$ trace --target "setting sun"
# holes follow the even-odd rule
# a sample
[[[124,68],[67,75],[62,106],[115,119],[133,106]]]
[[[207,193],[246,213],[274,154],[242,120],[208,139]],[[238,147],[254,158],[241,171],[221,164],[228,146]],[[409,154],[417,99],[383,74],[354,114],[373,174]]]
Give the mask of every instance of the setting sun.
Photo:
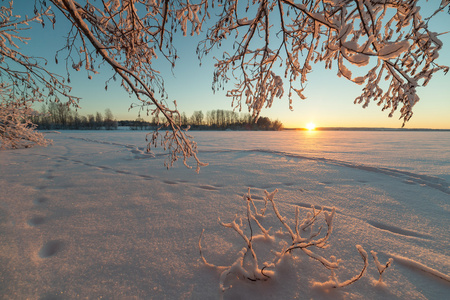
[[[310,130],[314,130],[316,127],[314,123],[310,122],[311,123],[306,124],[306,129]]]

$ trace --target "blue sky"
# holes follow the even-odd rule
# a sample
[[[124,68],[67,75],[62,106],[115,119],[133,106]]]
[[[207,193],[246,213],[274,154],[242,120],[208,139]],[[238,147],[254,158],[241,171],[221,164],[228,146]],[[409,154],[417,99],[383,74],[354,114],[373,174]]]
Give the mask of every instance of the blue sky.
[[[402,123],[397,112],[392,118],[388,118],[389,111],[382,112],[376,103],[371,103],[368,108],[363,109],[361,105],[353,104],[354,99],[361,94],[362,87],[337,76],[337,69],[325,70],[321,64],[313,65],[313,71],[308,77],[307,87],[305,91],[306,101],[294,97],[293,111],[289,110],[286,86],[284,98],[275,101],[271,109],[263,109],[261,115],[280,120],[287,127],[303,127],[310,122],[322,127],[342,126],[347,127],[385,127],[400,128]],[[232,110],[231,100],[225,96],[226,91],[213,93],[211,88],[213,69],[213,54],[220,55],[220,52],[215,52],[204,59],[200,68],[195,51],[199,39],[179,36],[175,42],[180,57],[173,72],[167,64],[159,63],[170,101],[176,100],[180,111],[184,111],[189,116],[196,110],[208,111],[218,109]],[[82,98],[80,114],[85,115],[110,108],[117,119],[135,119],[138,112],[136,108],[128,112],[129,105],[135,101],[119,86],[108,85],[108,91],[104,90],[105,82],[112,74],[109,68],[103,66],[100,74],[89,80],[85,72],[71,70],[71,82],[73,89],[73,94]],[[450,128],[450,74],[444,76],[442,72],[435,75],[426,88],[418,87],[420,100],[414,108],[414,117],[407,123],[406,128]],[[65,35],[69,27],[68,21],[57,15],[56,29],[51,29],[49,23],[44,30],[36,23],[28,33],[32,40],[21,48],[23,52],[47,58],[51,70],[62,75],[66,74],[64,64],[55,65],[54,58],[56,51],[65,45]],[[430,23],[431,30],[438,32],[450,31],[450,14],[442,14]],[[437,63],[450,66],[450,34],[439,36],[444,45]],[[15,14],[31,15],[34,1],[15,1]],[[427,1],[422,11],[431,11]]]

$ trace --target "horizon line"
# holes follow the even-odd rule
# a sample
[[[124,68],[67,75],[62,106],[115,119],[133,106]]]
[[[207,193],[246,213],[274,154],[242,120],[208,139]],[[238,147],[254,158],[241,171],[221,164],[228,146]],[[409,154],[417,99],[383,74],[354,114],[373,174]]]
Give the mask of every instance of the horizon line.
[[[346,127],[333,126],[329,127],[317,127],[312,130],[307,129],[309,128],[299,127],[285,127],[284,130],[292,130],[313,131],[340,131],[338,130],[347,131],[450,131],[450,128],[405,128],[383,127],[360,127],[354,126]]]

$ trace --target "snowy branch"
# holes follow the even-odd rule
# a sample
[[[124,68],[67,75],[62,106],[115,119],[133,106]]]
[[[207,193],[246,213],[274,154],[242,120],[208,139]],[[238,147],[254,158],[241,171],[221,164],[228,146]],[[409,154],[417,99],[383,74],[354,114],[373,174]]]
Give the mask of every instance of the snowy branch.
[[[173,31],[175,20],[173,14],[175,9],[170,1],[161,2],[125,1],[113,1],[103,2],[103,7],[96,7],[88,2],[83,6],[72,0],[54,0],[52,1],[73,24],[72,36],[67,37],[68,41],[80,38],[82,52],[86,56],[78,58],[78,63],[72,56],[70,50],[75,45],[68,43],[66,47],[69,51],[66,61],[73,60],[73,69],[78,70],[84,63],[88,72],[95,73],[94,64],[99,55],[102,61],[107,63],[122,80],[122,85],[129,93],[134,94],[139,101],[138,105],[141,111],[146,109],[148,114],[158,115],[162,114],[168,122],[164,125],[168,130],[165,135],[160,135],[159,130],[155,131],[149,141],[147,149],[160,145],[169,152],[169,158],[165,164],[169,169],[182,155],[184,165],[189,166],[187,160],[192,157],[196,163],[198,172],[201,166],[207,166],[197,158],[197,146],[181,127],[180,123],[175,120],[180,119],[178,110],[169,108],[162,100],[157,100],[156,92],[164,97],[165,93],[163,81],[156,70],[152,69],[152,60],[157,57],[155,50],[161,50],[164,42],[168,52],[162,51],[163,56],[174,65],[177,56],[172,44]],[[143,16],[138,15],[138,4],[146,9],[147,14]],[[166,25],[171,15],[172,29],[167,30]],[[189,5],[188,10],[193,9]],[[91,47],[96,51],[90,51]]]
[[[333,229],[333,220],[335,216],[335,209],[328,213],[322,209],[318,211],[312,205],[311,212],[307,213],[303,220],[299,220],[299,210],[297,206],[293,229],[286,218],[282,216],[275,203],[274,198],[278,190],[271,193],[265,192],[265,206],[259,213],[249,192],[243,197],[246,202],[246,219],[248,226],[246,230],[243,220],[236,215],[232,222],[226,223],[219,220],[219,224],[227,228],[233,229],[244,241],[245,245],[238,254],[235,262],[229,266],[217,266],[208,262],[204,256],[201,241],[204,231],[200,234],[199,243],[200,257],[205,265],[215,269],[221,273],[219,285],[222,292],[232,287],[225,287],[225,280],[231,275],[243,279],[254,281],[262,280],[264,281],[276,276],[278,264],[286,257],[290,257],[290,253],[296,249],[300,249],[304,254],[320,263],[331,272],[330,280],[326,282],[314,282],[312,286],[324,288],[338,288],[347,286],[359,280],[364,274],[369,264],[367,252],[359,245],[355,245],[364,262],[362,269],[357,275],[343,282],[339,281],[335,273],[338,269],[341,260],[333,256],[328,259],[313,250],[329,248],[328,242]],[[268,223],[270,214],[266,214],[267,205],[269,201],[272,205],[272,211],[285,230],[270,234],[270,228],[266,229],[262,223]],[[256,247],[260,249],[268,246],[278,247],[284,245],[280,251],[274,251],[277,249],[270,249],[273,256],[260,265],[255,251]],[[371,251],[380,277],[379,282],[381,282],[381,275],[392,262],[390,258],[384,267],[377,259],[376,252]],[[327,228],[326,234],[321,234],[322,225],[316,230],[313,226],[318,223],[320,214],[324,216],[324,221]],[[262,234],[257,234],[253,228],[252,223],[257,225]],[[289,241],[282,239],[281,241],[276,237],[289,237]],[[265,241],[261,246],[258,241]]]
[[[406,3],[399,1],[351,1],[309,0],[299,3],[289,0],[257,1],[241,3],[237,1],[218,1],[221,7],[221,11],[216,22],[208,30],[206,38],[199,44],[197,51],[200,59],[210,53],[216,46],[220,48],[228,36],[236,40],[233,44],[234,53],[224,52],[222,58],[216,58],[216,69],[213,80],[215,90],[221,89],[231,80],[236,82],[235,87],[227,92],[235,108],[241,109],[245,103],[256,118],[263,107],[271,107],[274,99],[283,97],[285,80],[289,85],[288,96],[291,110],[293,94],[305,99],[304,92],[307,76],[312,70],[311,63],[324,62],[326,67],[331,70],[333,63],[337,63],[338,75],[363,86],[363,93],[355,99],[355,103],[361,103],[365,108],[372,100],[382,107],[382,110],[390,110],[390,117],[399,108],[403,126],[411,118],[413,106],[420,100],[415,89],[421,85],[425,86],[435,73],[441,71],[447,73],[450,68],[435,63],[442,45],[436,34],[428,30],[428,20],[449,6],[448,1],[443,1],[434,14],[425,20],[421,15],[416,0]],[[353,76],[351,68],[363,71],[360,76]],[[271,37],[273,31],[279,39]],[[366,71],[363,66],[372,66]],[[284,70],[282,74],[277,73]]]
[[[52,143],[52,141],[45,138],[42,133],[35,131],[36,125],[31,122],[30,118],[34,116],[38,113],[31,108],[28,103],[21,103],[17,105],[16,103],[4,101],[6,102],[0,102],[0,149],[15,149],[28,148],[37,145],[46,146]],[[0,92],[10,93],[9,91],[5,91],[3,87],[0,86]]]
[[[49,71],[46,67],[47,61],[43,58],[29,56],[22,53],[19,48],[31,38],[26,37],[26,32],[30,27],[32,23],[40,23],[43,27],[46,20],[54,21],[54,16],[49,9],[41,10],[35,9],[35,16],[31,18],[23,18],[13,13],[12,0],[8,6],[2,6],[0,12],[0,147],[5,149],[30,147],[36,144],[46,146],[52,141],[46,141],[42,134],[35,131],[36,126],[29,119],[36,113],[32,108],[32,103],[45,101],[60,102],[65,99],[65,105],[78,107],[79,98],[70,94],[71,87],[66,84],[64,78]]]

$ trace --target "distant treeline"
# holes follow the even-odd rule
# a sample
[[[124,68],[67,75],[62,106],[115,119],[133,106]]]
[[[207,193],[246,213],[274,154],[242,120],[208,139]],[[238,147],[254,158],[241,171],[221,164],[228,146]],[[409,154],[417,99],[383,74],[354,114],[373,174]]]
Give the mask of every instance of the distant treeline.
[[[238,113],[233,111],[221,110],[213,110],[207,112],[206,115],[201,111],[194,111],[192,115],[189,118],[183,111],[180,115],[181,120],[179,120],[182,126],[185,127],[189,126],[193,129],[204,130],[224,130],[228,129],[235,130],[279,130],[283,129],[283,124],[277,120],[273,121],[266,117],[259,117],[256,123],[251,115],[247,113]],[[159,120],[159,124],[165,124],[165,118],[158,119],[154,116],[151,121],[145,121],[143,118],[139,118],[133,121],[119,121],[119,126],[128,126],[133,130],[150,130],[156,127]]]
[[[98,112],[84,116],[79,114],[66,105],[54,103],[50,103],[47,105],[43,105],[40,111],[41,114],[34,116],[31,121],[38,125],[38,129],[90,129],[94,130],[103,129],[112,130],[120,127],[128,127],[132,130],[151,130],[156,128],[160,124],[164,124],[166,120],[163,118],[152,117],[151,121],[145,121],[142,117],[135,120],[116,121],[110,109],[106,109],[103,115]],[[224,130],[228,129],[235,130],[279,130],[283,129],[282,123],[277,120],[273,121],[266,117],[259,117],[256,123],[250,114],[238,113],[233,111],[219,110],[214,110],[206,112],[206,116],[202,111],[195,111],[189,118],[183,111],[180,115],[180,121],[183,128],[189,126],[193,129],[208,130]]]
[[[99,111],[95,114],[79,115],[78,111],[71,110],[66,104],[50,102],[48,105],[42,105],[39,115],[34,116],[31,120],[33,123],[38,125],[38,129],[87,129],[96,130],[103,129],[112,130],[118,128],[118,123],[115,119],[110,109],[106,109],[103,116]]]

